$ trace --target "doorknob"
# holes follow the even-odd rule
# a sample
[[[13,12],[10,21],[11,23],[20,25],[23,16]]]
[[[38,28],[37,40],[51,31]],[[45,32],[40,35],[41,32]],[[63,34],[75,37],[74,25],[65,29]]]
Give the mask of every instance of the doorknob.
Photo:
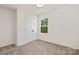
[[[34,32],[34,30],[31,31]]]

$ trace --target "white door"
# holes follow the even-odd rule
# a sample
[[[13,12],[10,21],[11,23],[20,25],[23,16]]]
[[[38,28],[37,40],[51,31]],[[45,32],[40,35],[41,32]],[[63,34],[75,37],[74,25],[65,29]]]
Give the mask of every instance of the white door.
[[[25,29],[24,27],[25,31],[24,33],[26,41],[29,42],[37,39],[37,27],[38,29],[37,24],[37,18],[35,16],[31,16],[31,15],[27,17],[25,17]]]

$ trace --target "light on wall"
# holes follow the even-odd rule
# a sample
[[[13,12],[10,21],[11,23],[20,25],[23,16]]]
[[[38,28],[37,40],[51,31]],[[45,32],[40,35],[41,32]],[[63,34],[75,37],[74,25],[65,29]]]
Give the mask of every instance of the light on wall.
[[[45,5],[43,4],[36,4],[37,7],[43,7]]]

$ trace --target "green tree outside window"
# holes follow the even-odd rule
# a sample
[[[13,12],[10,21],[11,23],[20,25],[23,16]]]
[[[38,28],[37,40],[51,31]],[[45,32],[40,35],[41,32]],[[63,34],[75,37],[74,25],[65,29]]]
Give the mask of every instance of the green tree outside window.
[[[49,18],[45,17],[41,19],[41,33],[48,33],[48,19]]]

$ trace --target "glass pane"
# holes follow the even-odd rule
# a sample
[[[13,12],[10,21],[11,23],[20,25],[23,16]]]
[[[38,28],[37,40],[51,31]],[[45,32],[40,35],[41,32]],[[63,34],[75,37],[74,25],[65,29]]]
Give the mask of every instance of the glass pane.
[[[41,27],[41,33],[47,33],[48,31],[48,27]]]
[[[41,33],[47,33],[48,31],[48,18],[46,17],[42,17],[41,20]]]

